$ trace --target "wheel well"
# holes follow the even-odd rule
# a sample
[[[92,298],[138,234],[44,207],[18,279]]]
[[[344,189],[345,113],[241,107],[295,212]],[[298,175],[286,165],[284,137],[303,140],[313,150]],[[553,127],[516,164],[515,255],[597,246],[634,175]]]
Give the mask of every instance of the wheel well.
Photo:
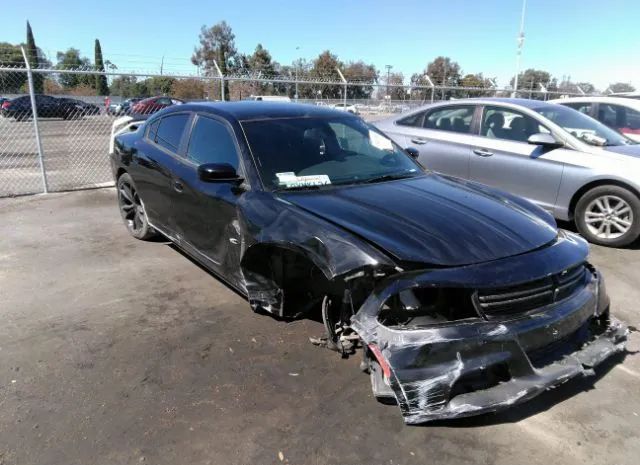
[[[126,173],[126,170],[122,167],[118,169],[116,175],[116,180],[119,179],[122,174]]]
[[[300,251],[290,249],[283,246],[271,244],[258,245],[249,248],[242,258],[241,267],[247,286],[247,290],[252,306],[277,314],[282,317],[294,317],[320,310],[320,306],[323,296],[334,292],[338,284],[329,280],[324,272],[310,259]],[[267,295],[277,303],[261,301]]]
[[[593,181],[581,187],[573,196],[570,202],[569,209],[570,214],[573,218],[575,210],[577,204],[580,198],[587,192],[592,189],[596,187],[602,186],[609,185],[617,186],[628,190],[633,193],[640,199],[640,193],[638,190],[626,183],[621,181],[609,179],[603,179],[601,180]]]

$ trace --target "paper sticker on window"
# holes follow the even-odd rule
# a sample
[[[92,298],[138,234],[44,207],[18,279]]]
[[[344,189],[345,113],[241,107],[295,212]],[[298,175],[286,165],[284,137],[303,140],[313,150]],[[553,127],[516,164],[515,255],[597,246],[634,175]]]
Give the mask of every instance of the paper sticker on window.
[[[369,130],[369,136],[371,144],[378,149],[383,150],[393,151],[393,145],[391,141],[385,137],[374,131]]]
[[[276,173],[279,185],[287,187],[297,187],[318,186],[331,184],[330,178],[326,175],[316,175],[298,176],[293,172],[284,172],[280,173]]]

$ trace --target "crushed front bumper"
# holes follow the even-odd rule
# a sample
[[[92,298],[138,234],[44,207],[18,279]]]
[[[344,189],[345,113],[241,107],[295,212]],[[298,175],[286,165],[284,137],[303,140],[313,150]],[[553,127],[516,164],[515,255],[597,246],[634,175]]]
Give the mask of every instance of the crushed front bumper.
[[[603,280],[590,266],[586,284],[569,298],[525,314],[497,320],[476,319],[431,326],[407,328],[386,327],[377,320],[380,309],[389,297],[403,290],[417,287],[441,285],[467,287],[497,284],[485,280],[497,268],[514,283],[557,272],[584,261],[586,253],[578,253],[575,246],[560,241],[547,249],[489,264],[423,272],[403,273],[390,278],[371,295],[352,319],[352,325],[380,364],[372,364],[372,386],[377,397],[395,397],[406,423],[413,424],[439,419],[449,419],[500,410],[532,398],[544,391],[579,375],[593,374],[593,368],[614,354],[624,350],[628,329],[609,317],[609,302]]]

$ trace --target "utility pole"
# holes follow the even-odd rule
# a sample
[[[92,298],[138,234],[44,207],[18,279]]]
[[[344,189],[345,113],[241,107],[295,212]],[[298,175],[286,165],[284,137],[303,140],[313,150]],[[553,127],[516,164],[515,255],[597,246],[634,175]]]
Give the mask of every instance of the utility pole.
[[[390,70],[392,69],[392,65],[385,65],[385,67],[387,70],[387,80],[386,85],[387,83],[386,90],[386,97],[387,95],[390,101],[389,85],[390,77]]]
[[[298,90],[298,69],[300,65],[300,60],[298,57],[298,61],[295,67],[296,78],[295,87],[295,95],[294,97],[296,101],[297,101],[299,97]],[[300,47],[301,46],[296,46],[296,51],[299,51]]]
[[[163,55],[161,60],[160,73],[161,77],[163,74],[163,69],[164,59],[164,55]]]
[[[512,97],[517,97],[519,75],[520,71],[520,67],[522,51],[523,46],[525,37],[524,30],[524,24],[526,8],[526,0],[523,0],[521,18],[520,26],[520,30],[519,34],[517,38],[517,45],[516,68],[516,74],[514,80],[514,84],[513,88]]]

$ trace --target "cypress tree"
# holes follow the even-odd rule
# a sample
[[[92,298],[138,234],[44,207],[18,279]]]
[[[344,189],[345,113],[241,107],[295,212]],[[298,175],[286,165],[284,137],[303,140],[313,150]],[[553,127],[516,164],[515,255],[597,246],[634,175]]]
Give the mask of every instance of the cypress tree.
[[[37,69],[39,66],[38,50],[34,39],[32,30],[29,22],[27,20],[27,29],[26,52],[28,61],[32,69]],[[34,89],[35,93],[43,93],[43,75],[38,73],[33,73],[33,77]]]
[[[105,96],[109,94],[109,89],[108,87],[106,75],[102,74],[96,74],[96,85],[97,95]],[[105,72],[104,64],[100,42],[97,38],[95,41],[95,67],[98,72]]]

